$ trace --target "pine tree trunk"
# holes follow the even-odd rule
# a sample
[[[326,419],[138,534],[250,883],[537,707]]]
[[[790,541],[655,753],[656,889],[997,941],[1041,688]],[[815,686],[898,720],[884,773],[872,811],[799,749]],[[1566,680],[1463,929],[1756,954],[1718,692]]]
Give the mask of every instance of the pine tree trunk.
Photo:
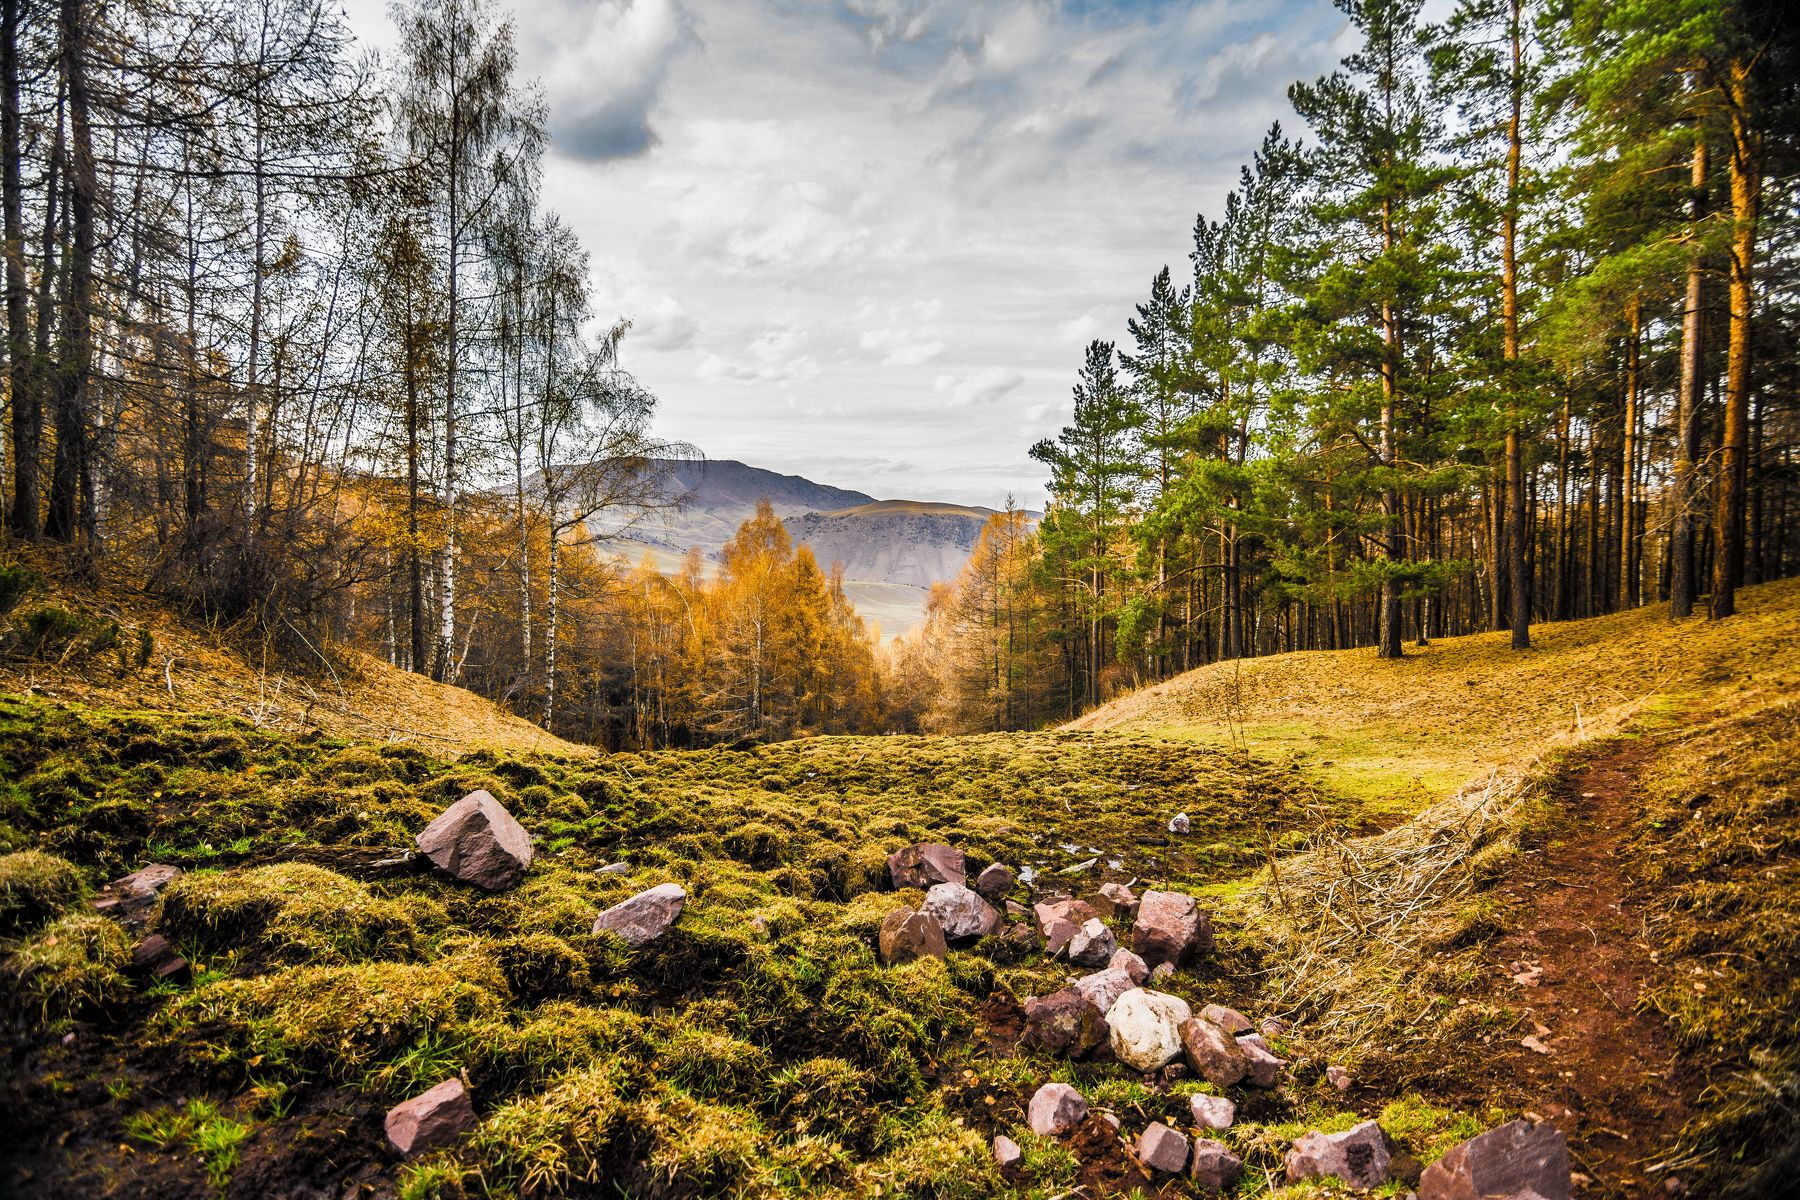
[[[1672,515],[1670,559],[1670,616],[1681,619],[1691,615],[1696,594],[1694,532],[1695,478],[1699,447],[1702,387],[1704,320],[1704,261],[1699,249],[1699,225],[1704,216],[1709,151],[1703,130],[1696,129],[1691,168],[1690,217],[1695,227],[1694,244],[1688,263],[1677,406],[1676,451],[1671,501]]]
[[[0,0],[0,210],[3,214],[6,334],[11,405],[14,491],[8,526],[16,536],[32,540],[40,534],[38,466],[41,449],[42,407],[33,374],[29,337],[28,288],[23,248],[23,190],[21,170],[21,117],[18,46],[22,0]]]
[[[1524,98],[1520,0],[1511,0],[1509,15],[1511,66],[1511,107],[1508,130],[1507,190],[1503,221],[1503,351],[1511,411],[1505,446],[1511,533],[1507,548],[1510,583],[1511,646],[1515,650],[1530,648],[1530,579],[1526,569],[1527,522],[1520,406],[1518,392],[1519,329],[1516,256],[1522,141],[1522,115]]]
[[[95,207],[97,183],[92,146],[86,68],[86,22],[82,0],[60,0],[61,63],[69,104],[69,201],[70,235],[68,271],[63,300],[62,353],[56,390],[54,422],[57,441],[45,533],[51,539],[72,543],[92,529],[92,479],[88,455],[92,340],[90,322]]]
[[[1731,259],[1729,275],[1729,329],[1726,400],[1714,518],[1713,583],[1709,614],[1715,620],[1735,614],[1735,592],[1741,573],[1748,423],[1753,305],[1753,269],[1761,183],[1758,138],[1749,125],[1749,64],[1741,60],[1731,63],[1728,76],[1732,105],[1732,150],[1729,161],[1733,222]]]
[[[1619,532],[1617,570],[1617,608],[1623,611],[1636,606],[1637,598],[1633,586],[1634,545],[1636,496],[1635,492],[1639,413],[1639,378],[1641,323],[1641,298],[1634,296],[1628,305],[1627,318],[1628,329],[1625,350],[1625,373],[1622,399],[1619,489]]]

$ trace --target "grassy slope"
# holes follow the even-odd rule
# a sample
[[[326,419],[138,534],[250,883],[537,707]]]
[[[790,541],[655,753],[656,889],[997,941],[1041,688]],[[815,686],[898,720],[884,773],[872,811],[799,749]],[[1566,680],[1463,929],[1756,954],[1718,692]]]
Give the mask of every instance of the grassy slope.
[[[146,599],[142,594],[116,588],[95,589],[56,583],[45,594],[25,600],[11,616],[15,622],[35,609],[50,605],[120,624],[132,639],[141,630],[150,636],[149,660],[141,665],[117,655],[44,654],[0,659],[0,690],[63,702],[184,713],[200,711],[240,718],[260,727],[298,732],[314,730],[428,747],[452,755],[478,746],[584,754],[584,748],[562,740],[465,689],[438,684],[357,651],[338,649],[331,662],[290,663],[252,652]]]
[[[1401,661],[1382,661],[1370,649],[1298,653],[1204,667],[1107,704],[1070,724],[1069,729],[1135,731],[1222,745],[1239,741],[1260,757],[1292,756],[1324,788],[1404,811],[1442,798],[1481,774],[1530,760],[1547,747],[1613,729],[1641,714],[1673,712],[1696,699],[1793,678],[1793,666],[1772,650],[1800,647],[1800,579],[1745,590],[1739,617],[1719,625],[1698,617],[1675,624],[1660,607],[1533,628],[1533,651],[1513,654],[1506,633],[1481,634],[1410,647]]]
[[[871,950],[879,919],[905,898],[881,890],[885,852],[912,839],[949,839],[983,862],[1028,863],[1084,895],[1104,879],[1133,877],[1227,896],[1219,957],[1171,986],[1191,1001],[1269,1005],[1286,969],[1259,867],[1273,850],[1382,823],[1496,764],[1515,768],[1569,726],[1578,700],[1587,732],[1612,732],[1648,708],[1661,737],[1682,738],[1705,698],[1706,718],[1770,703],[1793,684],[1800,588],[1778,584],[1745,594],[1745,616],[1726,626],[1670,625],[1647,613],[1540,631],[1533,656],[1469,638],[1392,665],[1350,653],[1245,663],[1241,689],[1218,667],[1108,709],[1097,719],[1127,728],[959,739],[821,739],[749,750],[582,757],[503,746],[447,758],[439,748],[132,708],[126,691],[94,692],[116,709],[13,699],[0,703],[0,841],[74,863],[62,872],[33,855],[0,860],[0,936],[12,937],[3,975],[12,1016],[2,1106],[29,1115],[0,1155],[0,1189],[71,1196],[265,1195],[326,1180],[411,1196],[593,1194],[602,1180],[648,1196],[963,1196],[1124,1192],[1134,1185],[1126,1166],[1106,1179],[1022,1131],[1024,1099],[1045,1078],[1071,1078],[1135,1132],[1154,1117],[1180,1124],[1190,1081],[1157,1088],[1117,1064],[1071,1064],[1010,1051],[1016,999],[1058,987],[1067,970],[992,939],[940,962],[881,969]],[[1290,1004],[1303,1017],[1291,1086],[1278,1096],[1236,1090],[1244,1120],[1226,1136],[1252,1166],[1245,1195],[1260,1189],[1305,1124],[1339,1128],[1373,1112],[1421,1160],[1511,1110],[1456,1089],[1432,1091],[1438,1102],[1337,1094],[1320,1080],[1325,1055],[1343,1051],[1323,1013]],[[524,886],[496,898],[373,867],[448,801],[477,786],[499,795],[538,838],[540,856]],[[106,922],[84,917],[69,892],[155,858],[195,869],[164,903],[163,928],[202,969],[192,984],[146,988],[119,972],[124,947]],[[473,1082],[482,1129],[457,1150],[401,1167],[380,1149],[383,1106],[459,1069]],[[635,955],[587,933],[597,908],[668,878],[682,881],[693,897],[677,931]],[[1418,1000],[1396,1006],[1409,1018],[1452,996],[1473,951],[1454,939],[1430,965],[1352,962],[1368,999],[1390,968]],[[1027,1146],[1027,1176],[1009,1185],[994,1174],[985,1139],[1008,1131]],[[1480,880],[1456,896],[1449,925],[1480,933]],[[1162,824],[1178,808],[1191,814],[1194,836],[1160,845]],[[1423,1054],[1468,1056],[1467,1046],[1433,1041]],[[1490,872],[1514,839],[1480,847]],[[1304,886],[1304,867],[1283,864],[1290,896]],[[633,864],[629,877],[593,874],[615,858]],[[1694,1019],[1696,1047],[1724,1036]],[[1712,656],[1701,671],[1680,661],[1696,648]],[[1405,1062],[1379,1068],[1406,1083]]]

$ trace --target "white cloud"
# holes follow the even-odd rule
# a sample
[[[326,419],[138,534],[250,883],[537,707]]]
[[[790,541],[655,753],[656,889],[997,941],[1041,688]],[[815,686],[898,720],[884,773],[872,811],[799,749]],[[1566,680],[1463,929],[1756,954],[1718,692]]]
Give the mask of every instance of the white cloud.
[[[934,381],[934,391],[948,396],[947,404],[952,407],[965,407],[994,404],[1026,382],[1023,374],[1011,368],[991,368],[973,376],[959,379],[947,374],[939,374]]]

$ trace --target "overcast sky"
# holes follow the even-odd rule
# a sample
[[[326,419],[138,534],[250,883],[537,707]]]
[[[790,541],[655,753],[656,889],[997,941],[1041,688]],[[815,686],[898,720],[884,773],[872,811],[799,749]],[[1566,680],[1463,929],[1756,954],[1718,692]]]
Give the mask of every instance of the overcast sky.
[[[546,197],[591,251],[598,314],[632,319],[622,359],[660,399],[657,431],[706,452],[886,497],[1042,505],[1045,473],[1026,450],[1067,421],[1082,348],[1091,337],[1125,338],[1124,322],[1164,262],[1184,276],[1194,214],[1216,210],[1271,120],[1293,126],[1285,86],[1330,70],[1345,51],[1346,23],[1326,0],[594,0],[521,0],[513,6],[523,75],[540,80],[552,114]],[[351,24],[369,45],[392,45],[385,0],[348,0]]]

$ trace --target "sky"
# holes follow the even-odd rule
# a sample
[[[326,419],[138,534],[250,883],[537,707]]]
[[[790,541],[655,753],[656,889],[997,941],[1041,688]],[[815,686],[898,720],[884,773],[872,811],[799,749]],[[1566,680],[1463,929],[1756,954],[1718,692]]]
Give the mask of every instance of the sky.
[[[1271,121],[1294,127],[1286,85],[1331,71],[1349,46],[1346,20],[1322,0],[521,0],[512,5],[521,76],[538,81],[551,114],[544,201],[577,232],[590,255],[596,315],[631,320],[621,360],[660,401],[654,431],[704,452],[885,497],[1041,508],[1046,470],[1027,451],[1069,421],[1076,372],[1090,338],[1126,339],[1125,323],[1163,264],[1185,278],[1196,213],[1216,214]],[[350,24],[364,44],[384,50],[395,40],[384,0],[346,0]]]

